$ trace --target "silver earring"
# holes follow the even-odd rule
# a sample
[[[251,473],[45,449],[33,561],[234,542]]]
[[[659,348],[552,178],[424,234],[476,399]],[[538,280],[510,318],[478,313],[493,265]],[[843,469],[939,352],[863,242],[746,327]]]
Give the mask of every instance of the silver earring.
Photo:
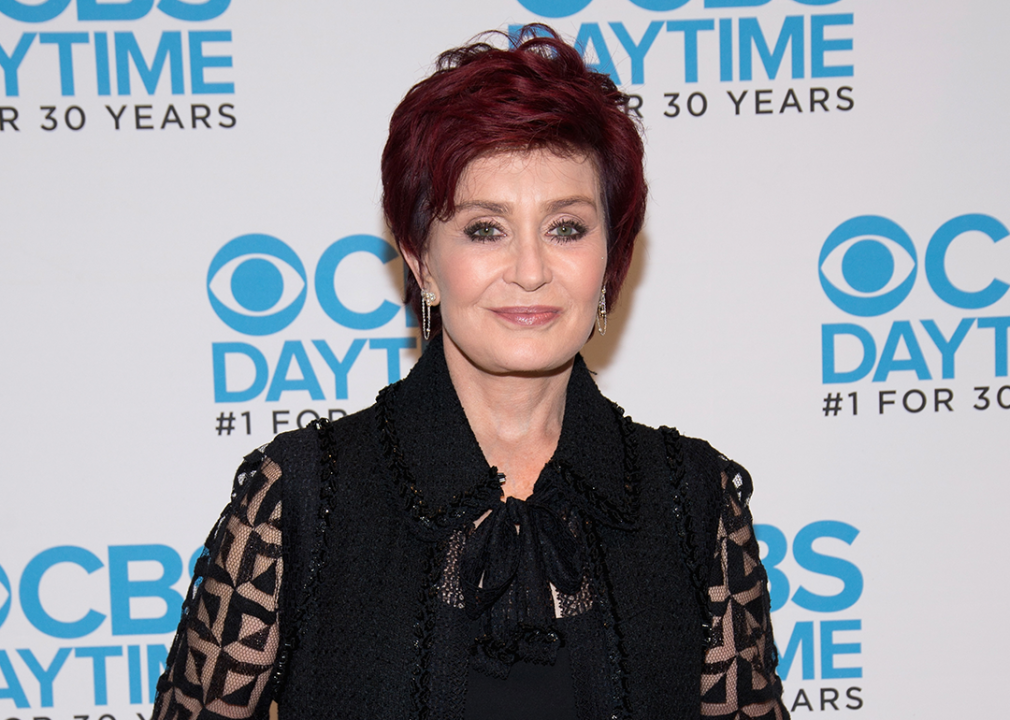
[[[421,294],[422,333],[425,341],[429,340],[430,336],[431,322],[431,308],[435,303],[436,298],[434,293],[424,289]]]
[[[596,322],[598,331],[601,336],[605,336],[607,329],[607,318],[606,293],[606,288],[605,284],[602,288],[598,306],[597,318]]]

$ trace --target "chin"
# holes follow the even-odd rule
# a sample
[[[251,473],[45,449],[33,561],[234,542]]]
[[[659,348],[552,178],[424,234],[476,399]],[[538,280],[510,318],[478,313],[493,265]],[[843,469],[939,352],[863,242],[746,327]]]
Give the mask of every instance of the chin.
[[[493,343],[487,344],[467,343],[462,346],[453,342],[462,354],[477,368],[490,374],[500,375],[509,374],[548,375],[569,367],[582,346],[574,344],[563,345],[543,337],[535,338],[495,337]]]

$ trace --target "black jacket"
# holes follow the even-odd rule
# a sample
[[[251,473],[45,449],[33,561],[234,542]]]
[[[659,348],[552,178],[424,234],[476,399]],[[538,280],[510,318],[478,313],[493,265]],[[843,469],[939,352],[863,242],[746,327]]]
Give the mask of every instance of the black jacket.
[[[490,510],[505,514],[497,473],[487,465],[452,386],[440,343],[433,343],[406,379],[384,390],[374,406],[346,418],[278,436],[262,453],[253,453],[240,471],[233,506],[266,457],[280,468],[283,482],[275,485],[283,511],[283,577],[278,612],[282,641],[266,691],[257,702],[256,714],[264,713],[270,697],[279,701],[281,718],[463,718],[468,673],[476,663],[495,673],[517,658],[542,662],[561,643],[569,650],[578,718],[699,718],[704,672],[712,686],[704,699],[713,708],[728,699],[773,705],[784,718],[768,616],[768,597],[752,531],[741,548],[726,538],[751,529],[746,504],[751,484],[746,472],[701,441],[635,424],[600,393],[580,356],[576,360],[569,385],[560,441],[526,505],[569,532],[557,536],[582,576],[561,598],[562,617],[543,619],[507,590],[500,598],[479,596],[485,590],[467,582],[467,542],[474,543],[473,522]],[[185,662],[186,642],[176,639],[159,692],[167,697],[174,692],[173,666]],[[547,527],[533,546],[515,550],[521,578],[522,564],[542,570],[553,561],[534,557]],[[171,699],[160,699],[155,717],[172,717]],[[211,536],[207,567],[212,567],[218,538]],[[709,596],[710,585],[729,589],[728,597]],[[736,591],[749,594],[732,608]],[[491,609],[479,614],[474,608],[482,602]],[[491,577],[482,566],[476,577]]]

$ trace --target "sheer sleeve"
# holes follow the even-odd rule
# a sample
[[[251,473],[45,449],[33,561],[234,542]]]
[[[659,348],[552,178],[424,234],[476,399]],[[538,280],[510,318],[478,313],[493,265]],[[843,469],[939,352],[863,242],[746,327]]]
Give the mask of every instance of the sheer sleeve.
[[[746,471],[732,463],[722,474],[722,505],[708,594],[713,620],[711,644],[706,652],[702,680],[702,717],[726,720],[788,720],[789,715],[781,700],[782,684],[775,672],[777,656],[772,634],[766,575],[759,558],[759,549],[747,503],[751,488]]]
[[[278,602],[282,570],[280,517],[280,467],[258,451],[249,456],[236,475],[232,499],[212,531],[199,558],[185,603],[179,627],[158,686],[152,720],[215,720],[219,718],[267,718],[270,701],[269,693],[264,693],[272,675],[279,644]]]

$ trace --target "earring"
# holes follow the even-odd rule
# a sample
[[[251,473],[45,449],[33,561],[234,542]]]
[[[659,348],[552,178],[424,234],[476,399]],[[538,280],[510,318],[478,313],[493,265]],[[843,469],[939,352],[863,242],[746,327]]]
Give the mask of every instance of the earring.
[[[598,306],[597,317],[596,323],[598,332],[602,336],[606,335],[607,327],[607,321],[606,292],[606,288],[605,284],[602,288]]]
[[[424,289],[421,294],[422,333],[425,341],[429,340],[431,324],[431,308],[435,303],[436,297],[434,293]]]

